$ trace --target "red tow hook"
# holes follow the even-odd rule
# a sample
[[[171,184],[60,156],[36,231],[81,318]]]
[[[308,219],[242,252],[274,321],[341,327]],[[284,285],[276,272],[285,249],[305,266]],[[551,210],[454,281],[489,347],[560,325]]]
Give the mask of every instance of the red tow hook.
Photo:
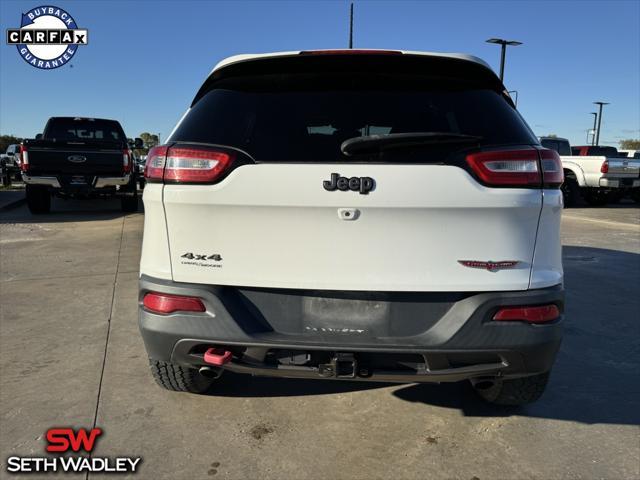
[[[204,354],[204,360],[206,363],[218,366],[223,366],[231,361],[232,357],[232,352],[221,349],[215,348],[209,348]]]

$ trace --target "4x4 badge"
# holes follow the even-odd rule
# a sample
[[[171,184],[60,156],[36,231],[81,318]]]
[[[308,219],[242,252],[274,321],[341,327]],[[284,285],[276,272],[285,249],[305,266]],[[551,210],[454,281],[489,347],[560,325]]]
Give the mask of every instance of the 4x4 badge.
[[[191,260],[205,260],[222,261],[222,258],[220,254],[213,254],[209,255],[205,254],[196,254],[189,252],[182,255],[181,254],[181,258],[185,258]]]

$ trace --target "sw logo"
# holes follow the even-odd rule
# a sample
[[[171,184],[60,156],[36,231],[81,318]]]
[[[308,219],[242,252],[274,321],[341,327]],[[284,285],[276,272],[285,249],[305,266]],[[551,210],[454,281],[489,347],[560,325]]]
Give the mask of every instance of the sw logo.
[[[75,54],[79,45],[88,45],[88,30],[79,28],[71,15],[63,9],[53,6],[41,6],[32,9],[22,14],[20,28],[7,30],[6,36],[8,45],[16,45],[19,53],[24,60],[34,67],[47,70],[60,67],[68,63]]]
[[[88,452],[92,452],[98,436],[102,434],[101,428],[94,428],[88,434],[86,429],[81,428],[76,432],[70,428],[52,428],[47,431],[46,438],[49,444],[46,448],[46,452],[66,452],[70,450],[77,452],[81,450]]]
[[[95,457],[87,455],[64,455],[65,456],[30,457],[10,456],[7,460],[7,472],[11,473],[52,472],[79,473],[83,472],[118,473],[135,473],[142,459],[138,457]],[[75,430],[69,427],[50,428],[46,433],[45,437],[48,443],[45,450],[50,453],[64,453],[84,451],[90,453],[94,450],[98,438],[103,434],[103,430],[99,428],[88,429],[82,428]]]

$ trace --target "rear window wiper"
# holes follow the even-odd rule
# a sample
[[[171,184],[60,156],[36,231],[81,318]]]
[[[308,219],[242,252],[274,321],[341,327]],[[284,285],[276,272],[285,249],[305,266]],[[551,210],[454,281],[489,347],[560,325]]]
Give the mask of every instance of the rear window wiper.
[[[366,153],[388,149],[397,148],[417,147],[427,145],[475,143],[479,142],[484,137],[471,135],[443,132],[413,132],[411,133],[399,133],[380,135],[373,135],[350,138],[344,141],[341,145],[341,149],[342,153],[348,156],[353,154]]]

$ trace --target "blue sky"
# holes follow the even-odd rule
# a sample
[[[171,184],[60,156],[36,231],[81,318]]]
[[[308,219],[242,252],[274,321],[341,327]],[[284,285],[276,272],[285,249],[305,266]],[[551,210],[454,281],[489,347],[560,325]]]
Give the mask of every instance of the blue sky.
[[[69,66],[49,71],[36,69],[24,62],[14,46],[0,45],[0,133],[31,137],[40,132],[48,116],[73,115],[120,119],[128,136],[135,136],[144,131],[159,132],[166,138],[214,64],[228,55],[286,50],[347,47],[348,32],[348,1],[235,2],[107,1],[74,1],[46,0],[71,13],[80,27],[89,29],[90,44],[80,48]],[[592,124],[593,100],[612,102],[604,110],[601,143],[615,144],[622,138],[640,138],[640,1],[518,1],[490,2],[478,1],[355,1],[354,47],[359,48],[385,48],[469,53],[484,58],[496,71],[499,67],[499,47],[483,42],[490,36],[521,40],[525,45],[508,49],[505,84],[519,92],[519,109],[538,136],[550,133],[568,137],[575,144],[585,143],[586,131]],[[0,1],[0,25],[2,30],[19,27],[22,12],[39,5],[36,1]]]

